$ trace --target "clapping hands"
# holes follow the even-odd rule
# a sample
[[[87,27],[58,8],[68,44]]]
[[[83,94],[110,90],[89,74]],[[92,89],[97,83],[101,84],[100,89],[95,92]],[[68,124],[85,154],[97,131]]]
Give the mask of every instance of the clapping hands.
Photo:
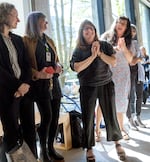
[[[92,55],[95,59],[97,57],[100,50],[100,45],[99,41],[94,41],[92,45],[91,51],[92,53]]]
[[[120,50],[126,48],[126,45],[124,37],[122,37],[118,39],[117,49]]]

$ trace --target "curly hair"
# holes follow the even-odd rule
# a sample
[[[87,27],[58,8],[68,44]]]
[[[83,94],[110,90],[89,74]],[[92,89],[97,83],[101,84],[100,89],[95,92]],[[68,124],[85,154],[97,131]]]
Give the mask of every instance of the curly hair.
[[[122,36],[123,37],[125,38],[126,45],[129,49],[131,44],[132,39],[131,28],[131,24],[129,18],[125,16],[120,16],[112,25],[109,31],[105,32],[102,37],[105,39],[106,39],[114,46],[116,46],[118,38],[117,37],[117,33],[115,27],[116,29],[116,25],[119,20],[126,20],[127,22],[127,26],[125,31]]]

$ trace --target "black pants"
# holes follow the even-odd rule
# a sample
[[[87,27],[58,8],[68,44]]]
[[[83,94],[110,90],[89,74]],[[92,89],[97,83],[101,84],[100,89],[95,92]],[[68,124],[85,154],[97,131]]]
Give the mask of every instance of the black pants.
[[[146,71],[145,74],[145,80],[149,79],[147,80],[149,80],[150,76],[149,77],[150,73],[149,75],[150,72],[148,71]]]
[[[40,125],[38,129],[38,131],[40,138],[41,143],[46,150],[46,146],[48,143],[48,147],[51,148],[53,147],[53,144],[57,129],[58,125],[59,112],[60,108],[60,102],[61,98],[51,100],[50,98],[45,99],[41,99],[39,98],[33,101],[31,98],[28,98],[28,100],[26,100],[26,106],[30,107],[30,109],[33,109],[33,105],[35,101],[36,103],[41,116],[41,121]],[[35,152],[34,147],[36,139],[34,134],[35,134],[33,129],[30,131],[26,131],[26,140],[32,151]],[[30,123],[34,118],[34,116],[31,116],[31,118]],[[26,126],[23,127],[27,127],[28,124],[26,122],[26,124],[24,123]],[[31,138],[31,131],[33,135]]]
[[[136,85],[138,81],[138,71],[135,67],[135,69],[132,69],[130,66],[131,78],[131,87],[130,91],[129,102],[128,106],[127,113],[126,113],[128,118],[130,119],[131,117],[132,112],[135,112],[135,104],[134,106],[135,102],[134,101],[135,99],[136,87],[137,89]]]
[[[131,99],[131,102],[133,106],[131,108],[131,113],[136,113],[136,116],[139,116],[141,114],[141,110],[143,98],[143,82],[137,82],[135,88],[135,93]]]
[[[41,116],[41,123],[39,129],[38,127],[38,132],[40,139],[41,146],[44,156],[46,155],[47,150],[49,151],[54,149],[53,144],[56,134],[56,133],[58,126],[58,122],[60,106],[60,98],[56,99],[50,100],[38,100],[37,102],[38,108],[40,112]],[[48,149],[47,147],[48,145]]]
[[[4,143],[4,148],[6,152],[8,152],[14,148],[14,147],[18,146],[18,142],[21,142],[21,134],[19,124],[19,120],[20,106],[20,102],[21,98],[16,98],[12,99],[8,100],[0,103],[0,116],[3,127],[4,135],[3,141]]]
[[[115,96],[114,88],[114,84],[115,83],[111,82],[106,85],[97,87],[81,86],[80,89],[80,98],[82,114],[83,126],[83,148],[85,148],[89,149],[93,146],[95,145],[94,132],[94,117],[96,102],[97,98],[99,99],[99,103],[101,107],[105,123],[106,124],[107,138],[108,141],[117,141],[121,139],[122,137],[118,123],[116,115]]]
[[[54,99],[51,101],[52,109],[52,116],[51,123],[49,128],[48,141],[48,146],[49,150],[52,149],[53,149],[53,144],[56,134],[58,126],[58,122],[59,116],[60,106],[61,98],[56,98],[58,99]]]
[[[36,141],[36,137],[35,124],[34,107],[34,102],[27,96],[25,96],[22,100],[20,106],[21,111],[20,112],[21,129],[23,136],[24,139],[30,148],[32,152],[35,156],[37,159],[37,154]]]
[[[7,161],[4,148],[3,146],[3,142],[1,140],[0,142],[0,162],[7,162]]]

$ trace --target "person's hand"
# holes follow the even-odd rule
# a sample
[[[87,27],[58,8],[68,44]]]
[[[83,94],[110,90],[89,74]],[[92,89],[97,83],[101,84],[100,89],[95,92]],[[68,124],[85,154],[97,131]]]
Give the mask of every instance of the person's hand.
[[[14,96],[17,98],[23,96],[29,91],[30,85],[25,83],[22,83],[18,89],[15,93]]]
[[[15,98],[21,97],[21,93],[20,95],[19,91],[16,91],[14,95],[14,97],[17,97]]]
[[[114,46],[113,48],[115,51],[119,51],[119,47],[118,46]]]
[[[132,61],[130,65],[132,65],[132,66],[137,64],[137,63],[142,61],[142,58],[138,57],[133,57]]]
[[[92,45],[91,52],[92,52],[92,56],[95,58],[96,58],[100,50],[100,45],[99,41],[94,41]]]
[[[47,72],[45,71],[47,71],[47,67],[44,67],[41,71],[37,71],[34,75],[35,75],[36,79],[51,79],[53,76],[54,75]]]
[[[122,37],[118,39],[118,47],[117,45],[118,49],[122,49],[126,48],[126,45],[124,37]]]
[[[61,66],[58,62],[55,67],[55,73],[58,73],[59,74],[63,72],[63,69],[62,64]]]
[[[45,72],[50,74],[54,74],[55,72],[54,68],[51,66],[50,66],[46,68],[45,71]]]

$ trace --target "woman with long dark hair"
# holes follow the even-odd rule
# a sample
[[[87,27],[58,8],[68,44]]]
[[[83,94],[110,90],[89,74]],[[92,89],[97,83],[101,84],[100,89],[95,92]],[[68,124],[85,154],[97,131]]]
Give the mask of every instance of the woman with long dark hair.
[[[131,26],[129,18],[124,16],[120,16],[120,17],[116,19],[115,23],[112,26],[110,30],[102,35],[102,39],[104,39],[110,42],[113,46],[116,51],[117,65],[116,67],[112,67],[111,69],[113,74],[113,80],[115,84],[116,102],[117,116],[121,131],[124,139],[127,140],[129,139],[129,136],[127,132],[124,127],[124,115],[126,115],[128,109],[130,94],[131,81],[130,78],[130,68],[132,68],[134,64],[135,65],[137,60],[135,60],[136,54],[136,50],[134,42],[132,39],[131,30]]]
[[[105,123],[106,124],[107,138],[108,141],[114,141],[116,145],[116,150],[120,159],[121,160],[125,160],[125,154],[124,150],[118,141],[123,138],[122,137],[117,120],[116,113],[115,101],[114,84],[112,80],[112,73],[109,66],[116,66],[116,59],[114,55],[115,52],[110,44],[104,41],[99,41],[98,38],[96,29],[93,23],[88,20],[86,20],[81,23],[79,30],[76,48],[74,50],[72,58],[70,62],[71,69],[78,73],[78,76],[80,84],[80,98],[82,114],[83,128],[83,148],[86,148],[86,155],[87,161],[95,161],[95,157],[92,148],[95,144],[94,135],[94,115],[96,103],[96,100],[99,99],[99,104],[101,107]]]

